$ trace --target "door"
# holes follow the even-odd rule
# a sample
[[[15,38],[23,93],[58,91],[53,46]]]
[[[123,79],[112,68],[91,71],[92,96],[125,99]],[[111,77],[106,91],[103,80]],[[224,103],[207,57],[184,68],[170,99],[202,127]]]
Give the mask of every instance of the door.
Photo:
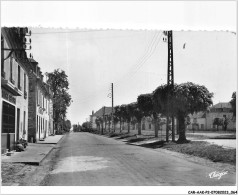
[[[42,125],[42,121],[40,116],[39,119],[39,140],[40,142],[40,137]]]
[[[16,140],[19,140],[20,124],[20,110],[21,109],[17,108],[17,129],[16,136]]]
[[[14,149],[15,137],[15,106],[12,105],[4,101],[2,103],[2,116],[1,141],[1,152],[4,153],[5,151],[5,149],[13,150]]]

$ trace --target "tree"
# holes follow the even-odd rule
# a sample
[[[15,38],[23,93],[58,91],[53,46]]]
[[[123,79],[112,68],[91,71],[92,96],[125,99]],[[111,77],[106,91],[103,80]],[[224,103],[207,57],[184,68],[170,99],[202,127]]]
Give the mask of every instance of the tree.
[[[213,122],[213,125],[216,125],[217,129],[218,132],[218,127],[221,126],[223,126],[223,119],[219,118],[215,118]]]
[[[153,120],[152,120],[155,127],[155,137],[158,137],[158,130],[157,126],[158,118],[158,114],[155,112],[154,107],[152,96],[152,94],[141,94],[143,95],[139,95],[137,99],[138,108],[140,109],[142,113],[141,114],[146,117],[149,116],[153,116]]]
[[[122,119],[122,115],[121,106],[115,106],[114,109],[114,122],[115,124],[114,125],[119,122],[120,122],[120,133],[122,129],[121,127]]]
[[[236,92],[233,92],[231,102],[230,100],[231,107],[232,105],[232,110],[234,118],[236,117]]]
[[[69,86],[68,77],[63,70],[62,70],[57,69],[53,71],[55,72],[47,73],[46,74],[48,78],[47,83],[47,85],[48,83],[53,94],[53,106],[54,116],[54,120],[56,127],[56,128],[59,132],[60,123],[61,125],[63,123],[66,116],[67,110],[67,109],[70,105],[72,101],[71,95],[68,92]]]
[[[99,129],[101,125],[101,134],[103,134],[103,125],[104,121],[103,117],[99,117],[97,118],[99,125]]]
[[[108,131],[110,132],[111,125],[112,117],[110,114],[106,116],[106,118],[108,122]]]
[[[75,132],[79,132],[81,128],[81,126],[76,124],[74,124],[73,127],[73,131]]]
[[[129,113],[130,113],[130,118],[135,117],[138,123],[138,135],[141,135],[141,121],[144,116],[143,111],[139,109],[138,104],[137,102],[135,103],[128,104],[127,108]]]
[[[100,132],[100,121],[98,116],[95,120],[96,126],[97,124],[97,130],[98,128]]]
[[[121,108],[121,112],[123,120],[123,125],[124,127],[124,122],[125,120],[128,124],[128,133],[130,133],[130,123],[131,117],[129,112],[128,105],[121,105],[120,108]]]
[[[177,142],[180,143],[186,142],[185,125],[186,119],[188,114],[192,114],[195,112],[206,111],[209,106],[213,104],[212,100],[213,94],[209,92],[205,86],[198,85],[191,82],[186,82],[188,83],[175,84],[173,89],[166,85],[162,85],[157,88],[153,93],[153,101],[155,106],[155,110],[161,112],[162,114],[171,116],[174,115],[177,117],[179,124],[179,138]],[[168,97],[169,99],[169,105],[168,102]]]
[[[86,121],[88,122],[84,122],[82,125],[83,130],[85,131],[89,131],[90,129],[90,122]]]
[[[66,120],[64,124],[64,127],[67,132],[69,132],[71,128],[71,121],[70,120]]]

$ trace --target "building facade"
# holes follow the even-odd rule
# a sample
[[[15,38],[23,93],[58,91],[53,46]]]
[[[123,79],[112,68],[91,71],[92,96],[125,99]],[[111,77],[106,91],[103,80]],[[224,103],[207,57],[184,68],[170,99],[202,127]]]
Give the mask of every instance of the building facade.
[[[190,124],[187,127],[187,129],[192,130],[205,130],[207,128],[206,117],[206,113],[204,112],[197,112],[199,113],[190,114],[189,116],[190,120]]]
[[[228,124],[227,126],[227,130],[236,130],[236,122],[235,117],[233,117],[232,109],[231,108],[231,104],[228,102],[224,102],[216,104],[215,105],[211,107],[210,112],[209,111],[206,115],[206,129],[213,129],[218,128],[214,125],[213,124],[214,120],[217,118],[221,119],[224,122],[226,120]],[[221,130],[225,127],[219,126],[218,129]]]
[[[15,149],[15,142],[21,138],[27,139],[28,133],[28,95],[29,75],[30,69],[29,64],[27,60],[26,47],[25,43],[27,42],[26,36],[29,35],[27,28],[7,28],[3,27],[5,28],[1,28],[1,95],[1,103],[2,107],[1,114],[1,152],[5,153],[7,148],[10,151]]]
[[[38,67],[38,62],[37,62],[33,59],[29,59],[33,68],[33,70],[29,75],[29,116],[28,120],[29,126],[28,141],[32,142],[36,142],[44,139],[50,135],[54,133],[53,128],[53,116],[52,93],[49,86],[43,81],[43,76],[39,66]]]
[[[224,130],[224,122],[227,121],[227,130],[236,130],[236,122],[235,117],[233,117],[232,109],[231,108],[231,104],[228,102],[224,102],[222,103],[218,103],[211,107],[209,112],[200,112],[192,114],[189,115],[190,120],[190,124],[187,128],[190,130]],[[214,123],[215,119],[220,119],[221,123],[219,126],[215,125]]]

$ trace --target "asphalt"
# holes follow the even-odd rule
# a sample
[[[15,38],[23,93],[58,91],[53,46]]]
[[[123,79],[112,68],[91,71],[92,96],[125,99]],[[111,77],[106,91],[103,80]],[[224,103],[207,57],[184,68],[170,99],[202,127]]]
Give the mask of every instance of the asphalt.
[[[19,152],[12,152],[11,156],[2,155],[1,157],[1,161],[4,163],[22,163],[34,165],[41,165],[41,164],[43,161],[49,154],[60,140],[62,139],[63,135],[56,135],[54,136],[50,136],[45,139],[45,141],[43,141],[36,143],[28,143],[28,145],[25,149],[25,151]]]
[[[184,158],[180,158],[176,156],[156,150],[126,144],[125,142],[102,136],[86,133],[71,133],[66,135],[62,142],[58,145],[58,149],[54,158],[52,161],[52,168],[40,185],[55,186],[161,186],[159,185],[168,186],[233,186],[236,182],[236,174],[228,172],[219,179],[217,177],[212,178],[208,175],[215,171],[219,171],[223,172],[227,170],[221,170],[217,167],[212,167],[190,161]]]

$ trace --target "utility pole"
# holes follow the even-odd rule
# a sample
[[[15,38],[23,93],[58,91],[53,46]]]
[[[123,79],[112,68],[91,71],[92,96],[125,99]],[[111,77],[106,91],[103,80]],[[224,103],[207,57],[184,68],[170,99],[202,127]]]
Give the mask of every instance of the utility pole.
[[[172,141],[175,141],[174,121],[174,117],[173,113],[171,118],[172,122],[172,127],[173,128],[169,129],[169,112],[172,107],[173,109],[173,101],[170,101],[170,100],[173,95],[174,94],[170,92],[173,92],[174,84],[174,76],[173,59],[173,35],[172,30],[168,31],[164,31],[164,34],[167,38],[168,39],[164,38],[162,39],[166,42],[168,42],[168,67],[167,78],[168,92],[167,112],[167,116],[166,133],[166,142],[170,141],[169,140],[169,138],[172,134]]]
[[[111,87],[112,101],[112,129],[115,133],[114,119],[114,100],[113,87],[113,83],[111,83]]]

